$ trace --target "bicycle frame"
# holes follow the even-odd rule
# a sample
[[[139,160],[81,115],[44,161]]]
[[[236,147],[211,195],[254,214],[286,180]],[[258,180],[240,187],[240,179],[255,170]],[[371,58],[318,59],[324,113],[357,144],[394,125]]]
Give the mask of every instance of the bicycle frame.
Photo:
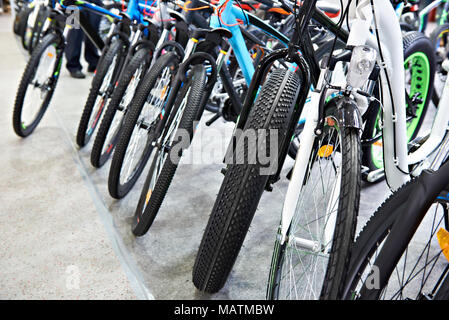
[[[253,25],[265,32],[276,38],[285,44],[289,43],[289,39],[278,31],[255,16],[234,5],[231,0],[226,6],[221,15],[221,18],[214,14],[211,18],[210,25],[211,28],[219,28],[219,27],[227,29],[234,35],[228,40],[230,44],[247,83],[248,85],[250,83],[254,73],[254,68],[252,59],[248,51],[246,44],[239,26],[240,24],[238,20],[242,21],[244,25]],[[225,4],[226,0],[220,0],[218,5],[219,7]]]
[[[397,189],[410,179],[410,174],[417,175],[423,170],[431,166],[435,169],[442,163],[441,155],[449,149],[449,135],[447,135],[447,127],[449,119],[449,113],[445,111],[445,104],[449,103],[449,92],[445,88],[429,139],[413,153],[409,154],[407,149],[408,141],[406,133],[406,126],[404,72],[404,62],[402,50],[402,36],[399,21],[392,6],[388,0],[367,0],[359,3],[355,9],[351,7],[353,20],[347,46],[368,45],[377,50],[378,54],[378,63],[381,67],[380,82],[382,91],[383,119],[383,150],[385,173],[387,182],[392,190]],[[280,235],[282,244],[286,239],[289,227],[295,213],[299,193],[302,187],[310,154],[311,154],[315,137],[314,131],[319,117],[318,110],[319,92],[323,85],[324,71],[322,70],[316,89],[311,95],[311,107],[307,109],[306,122],[300,138],[301,142],[286,195],[281,220]],[[325,242],[330,244],[333,235],[332,224],[336,217],[334,212],[330,217],[325,230]],[[370,27],[375,20],[379,39],[379,44],[374,35],[369,32]],[[409,172],[409,165],[420,163],[414,172]],[[335,203],[338,192],[334,192],[330,203]],[[306,247],[312,251],[313,243],[307,243]],[[443,140],[443,148],[438,148]]]
[[[154,7],[151,5],[157,4],[156,0],[149,6],[140,2],[143,0],[130,0],[127,6],[126,15],[133,21],[146,25],[148,24],[144,19],[144,10],[148,9],[149,11],[154,13],[154,11],[151,11]],[[123,17],[100,6],[89,2],[81,1],[76,2],[76,6],[80,11],[84,10],[88,10],[96,14],[105,15],[118,20],[122,20]],[[85,33],[86,35],[94,44],[99,50],[103,50],[104,43],[98,35],[97,31],[93,29],[88,20],[84,19],[81,14],[79,23],[81,28]],[[63,34],[67,37],[68,28],[66,27]]]

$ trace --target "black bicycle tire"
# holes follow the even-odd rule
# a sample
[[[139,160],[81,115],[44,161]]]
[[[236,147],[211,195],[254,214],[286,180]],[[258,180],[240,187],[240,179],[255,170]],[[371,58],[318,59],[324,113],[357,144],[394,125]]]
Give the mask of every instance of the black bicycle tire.
[[[179,162],[175,163],[171,161],[171,152],[164,161],[159,177],[157,179],[154,190],[151,194],[150,201],[150,205],[145,208],[144,212],[140,215],[143,205],[146,201],[149,185],[155,166],[156,156],[151,166],[141,193],[134,217],[132,227],[132,232],[137,236],[142,236],[148,231],[157,215],[178,167]],[[188,85],[189,91],[183,87],[182,89],[185,93],[189,92],[189,96],[187,97],[187,101],[178,129],[188,133],[189,137],[189,145],[192,140],[194,132],[193,127],[194,121],[198,119],[199,112],[201,111],[201,104],[204,100],[205,90],[207,77],[206,76],[206,69],[201,65],[197,65],[192,68],[192,77]],[[181,93],[178,98],[178,104],[183,101],[183,96]],[[182,150],[179,150],[178,158],[182,157]],[[175,137],[179,134],[175,133]]]
[[[27,64],[22,76],[18,89],[15,100],[13,112],[13,127],[16,134],[21,137],[27,137],[33,132],[41,120],[48,107],[55,89],[59,76],[59,71],[54,77],[50,92],[41,105],[40,109],[35,118],[32,122],[26,129],[22,127],[21,115],[23,110],[23,105],[28,85],[34,75],[35,69],[39,64],[41,56],[47,47],[54,44],[60,45],[62,40],[58,34],[50,33],[44,37],[31,56]],[[62,53],[59,53],[57,59],[58,59],[55,65],[60,67],[62,57]]]
[[[28,7],[24,8],[22,8],[17,17],[17,23],[15,23],[14,28],[15,29],[16,29],[15,33],[22,39],[26,30],[28,17],[31,11],[32,10]]]
[[[150,56],[151,50],[144,48],[137,51],[132,58],[127,66],[123,75],[120,79],[112,95],[110,102],[105,108],[105,113],[99,127],[92,147],[91,156],[91,163],[94,167],[99,168],[107,161],[112,153],[114,146],[108,148],[107,153],[103,152],[103,148],[109,133],[109,130],[116,114],[119,105],[124,95],[135,72],[143,62],[149,64],[149,61],[145,61],[146,58]],[[120,135],[120,128],[116,133],[117,137]],[[142,78],[146,71],[146,67],[142,74]],[[123,121],[119,126],[121,127]]]
[[[449,23],[445,23],[436,27],[431,33],[429,36],[429,38],[434,46],[434,50],[435,49],[437,44],[438,38],[439,35],[446,30],[448,30],[449,32]],[[438,106],[440,98],[439,94],[435,89],[432,96],[432,102],[434,103],[435,107],[439,107]],[[441,63],[438,60],[437,58],[437,63]]]
[[[101,60],[100,64],[97,68],[95,75],[92,81],[91,87],[81,116],[76,135],[76,141],[79,147],[84,147],[90,140],[95,130],[96,125],[90,134],[87,133],[87,129],[89,125],[89,121],[94,111],[93,109],[97,99],[99,91],[103,83],[103,80],[112,64],[113,59],[117,56],[117,61],[114,68],[117,68],[120,64],[119,60],[123,55],[123,50],[124,42],[120,39],[115,39]]]
[[[260,165],[257,161],[256,164],[228,164],[226,173],[203,236],[194,265],[193,274],[193,283],[199,290],[211,293],[217,292],[223,287],[236,260],[263,192],[269,176],[259,174]],[[300,80],[297,74],[282,68],[272,72],[261,89],[249,116],[245,129],[279,129],[280,146],[285,138],[288,123],[294,108],[300,87]],[[244,151],[248,149],[248,142],[245,140]]]
[[[120,182],[120,175],[123,164],[132,133],[147,97],[161,72],[168,66],[173,63],[177,66],[179,62],[179,57],[173,52],[168,52],[157,59],[142,81],[131,103],[130,107],[124,120],[123,127],[112,158],[108,181],[108,190],[110,195],[116,199],[122,199],[132,188],[141,174],[152,151],[152,146],[148,145],[146,150],[139,161],[137,167],[129,181],[122,185]]]

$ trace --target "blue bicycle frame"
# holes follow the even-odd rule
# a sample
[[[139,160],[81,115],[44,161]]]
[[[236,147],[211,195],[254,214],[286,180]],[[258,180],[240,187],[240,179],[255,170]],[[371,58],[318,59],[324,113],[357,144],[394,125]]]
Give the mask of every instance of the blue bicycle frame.
[[[151,1],[152,3],[149,5],[144,4],[148,1],[142,0],[130,0],[127,5],[126,13],[131,20],[136,20],[138,23],[147,24],[144,20],[144,11],[148,10],[150,14],[155,12],[151,9],[153,9],[156,4],[157,6],[157,0]],[[89,2],[83,1],[77,1],[75,5],[81,9],[87,9],[101,15],[105,15],[109,16],[113,18],[122,19],[122,16],[116,14],[98,5]],[[62,7],[66,8],[63,4]]]
[[[229,42],[234,52],[237,61],[248,85],[250,83],[255,71],[252,59],[246,45],[245,40],[240,29],[238,20],[243,21],[243,25],[253,25],[253,22],[257,22],[254,25],[274,38],[278,39],[285,44],[287,44],[289,39],[269,26],[261,20],[253,15],[245,11],[240,7],[233,5],[234,0],[230,0],[219,17],[213,14],[210,21],[210,27],[213,28],[220,28],[219,27],[228,29],[233,35],[229,40]],[[226,0],[220,0],[218,6],[221,6],[225,4]],[[263,26],[267,26],[268,31],[261,28]]]

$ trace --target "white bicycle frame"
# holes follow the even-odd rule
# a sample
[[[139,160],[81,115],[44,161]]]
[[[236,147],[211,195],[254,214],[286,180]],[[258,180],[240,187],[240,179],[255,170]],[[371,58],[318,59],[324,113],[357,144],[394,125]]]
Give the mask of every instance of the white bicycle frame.
[[[449,135],[445,137],[449,120],[449,113],[443,109],[449,102],[449,90],[444,90],[436,116],[428,140],[414,152],[409,155],[407,147],[408,141],[406,130],[406,117],[405,84],[402,33],[395,11],[389,0],[363,0],[356,6],[352,4],[349,12],[351,27],[347,44],[351,46],[367,45],[377,50],[378,63],[381,68],[380,80],[383,99],[382,103],[383,111],[383,151],[385,175],[390,188],[394,190],[401,186],[410,179],[410,174],[419,174],[423,169],[436,167],[441,165],[443,150],[448,151]],[[318,122],[318,104],[326,70],[322,69],[316,89],[312,92],[310,104],[306,111],[306,119],[304,128],[300,136],[300,143],[283,207],[280,231],[280,239],[282,244],[287,238],[287,234],[294,215],[316,136],[314,132]],[[332,244],[333,230],[336,212],[329,217],[323,243]],[[312,251],[322,247],[318,244],[308,239],[289,239]],[[373,25],[377,28],[380,46],[380,51],[375,32],[370,34],[370,29]],[[331,203],[338,200],[339,193],[334,190],[332,194]],[[420,164],[414,172],[409,172],[409,164]],[[348,0],[343,0],[343,8],[345,8]],[[449,79],[445,87],[449,87]],[[439,148],[443,140],[443,148]]]

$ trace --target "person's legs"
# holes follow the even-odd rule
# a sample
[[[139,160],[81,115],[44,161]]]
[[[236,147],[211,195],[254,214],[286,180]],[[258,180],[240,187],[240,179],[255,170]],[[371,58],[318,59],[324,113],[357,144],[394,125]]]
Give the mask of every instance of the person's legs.
[[[88,63],[88,72],[92,72],[96,69],[99,59],[99,55],[97,49],[91,40],[84,34],[84,40],[85,48],[84,53],[85,59]],[[101,18],[101,16],[90,12],[85,12],[88,16],[90,23],[95,30],[98,30]],[[102,4],[100,0],[95,0],[90,2],[92,2],[98,5]]]
[[[71,73],[77,72],[82,70],[82,66],[80,62],[81,50],[82,41],[83,37],[83,32],[81,29],[77,29],[73,28],[69,32],[67,36],[67,44],[65,50],[66,57],[67,61],[66,67],[69,71]]]

